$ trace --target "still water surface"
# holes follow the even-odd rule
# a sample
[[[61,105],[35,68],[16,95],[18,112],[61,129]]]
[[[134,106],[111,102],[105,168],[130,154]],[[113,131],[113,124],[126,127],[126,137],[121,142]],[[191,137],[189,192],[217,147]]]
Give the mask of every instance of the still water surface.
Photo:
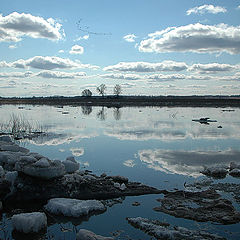
[[[204,166],[211,166],[217,164],[229,165],[232,160],[240,164],[240,109],[204,108],[163,108],[157,107],[125,108],[79,107],[63,106],[65,107],[23,105],[23,106],[4,105],[0,107],[1,122],[7,122],[12,113],[23,116],[35,125],[37,123],[47,130],[48,135],[21,143],[33,152],[37,152],[52,159],[64,160],[69,156],[74,156],[81,164],[81,168],[91,170],[98,175],[104,172],[109,175],[122,175],[127,177],[132,181],[138,181],[162,189],[184,189],[184,182],[191,183],[203,177],[200,173]],[[123,230],[119,239],[127,239],[127,234],[133,239],[151,239],[151,238],[128,224],[125,218],[139,216],[168,222],[172,224],[193,229],[204,229],[231,239],[239,239],[239,224],[224,226],[207,223],[197,223],[193,221],[172,217],[152,209],[160,204],[156,200],[160,195],[149,195],[136,197],[127,197],[122,204],[115,205],[102,214],[90,217],[87,221],[76,221],[77,229],[85,228],[106,236],[117,230]],[[74,236],[71,232],[63,233],[59,230],[61,225],[53,224],[47,229],[58,239],[70,239]],[[218,121],[208,124],[201,124],[191,120],[201,118],[206,117]],[[239,179],[228,177],[223,181],[239,183]],[[60,220],[63,226],[71,225],[69,220]],[[142,204],[137,207],[132,206],[133,201],[137,201]],[[239,207],[236,202],[235,207]]]

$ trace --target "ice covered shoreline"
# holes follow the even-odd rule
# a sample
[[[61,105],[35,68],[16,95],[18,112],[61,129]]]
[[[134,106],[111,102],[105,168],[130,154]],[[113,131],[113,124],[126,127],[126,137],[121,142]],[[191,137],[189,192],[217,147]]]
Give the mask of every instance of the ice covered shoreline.
[[[79,163],[71,156],[62,161],[58,160],[51,160],[46,157],[36,153],[31,152],[27,149],[18,145],[12,141],[11,137],[6,135],[0,136],[0,210],[4,212],[5,210],[13,212],[12,220],[12,224],[14,232],[19,232],[23,234],[34,234],[38,232],[46,232],[48,214],[58,215],[68,217],[79,217],[85,215],[103,213],[110,205],[121,202],[110,199],[125,196],[130,196],[161,193],[158,189],[135,182],[130,182],[127,177],[119,176],[108,176],[104,173],[98,176],[87,170],[81,171]],[[89,239],[89,237],[94,237],[94,239],[114,239],[110,237],[103,237],[82,228],[76,236],[77,239]],[[40,206],[40,212],[36,211],[26,212],[14,214],[19,202],[22,208],[26,205],[36,204]]]
[[[32,153],[27,149],[19,146],[11,140],[10,136],[0,136],[0,199],[3,203],[3,208],[5,202],[30,201],[46,201],[52,198],[63,198],[88,199],[107,199],[125,196],[162,193],[158,189],[135,182],[129,182],[128,178],[120,176],[108,176],[105,174],[98,176],[86,170],[82,171],[79,168],[79,164],[72,156],[63,161],[57,160],[51,160],[37,153]]]

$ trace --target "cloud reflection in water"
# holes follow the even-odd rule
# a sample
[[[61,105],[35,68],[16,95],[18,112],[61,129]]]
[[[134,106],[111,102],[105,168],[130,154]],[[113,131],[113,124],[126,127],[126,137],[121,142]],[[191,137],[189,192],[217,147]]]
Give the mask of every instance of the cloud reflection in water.
[[[199,171],[203,170],[204,166],[211,167],[209,166],[220,165],[229,166],[230,162],[235,162],[239,164],[240,162],[240,151],[235,150],[215,151],[190,151],[178,150],[180,151],[172,150],[164,150],[160,149],[154,150],[149,149],[147,150],[140,150],[138,153],[141,161],[149,168],[167,173],[184,175],[188,176],[197,177],[201,175]]]

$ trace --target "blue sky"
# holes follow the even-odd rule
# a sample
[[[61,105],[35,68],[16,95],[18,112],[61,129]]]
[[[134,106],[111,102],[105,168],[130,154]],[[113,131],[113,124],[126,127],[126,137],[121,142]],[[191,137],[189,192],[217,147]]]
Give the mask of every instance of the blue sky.
[[[211,1],[177,0],[162,1],[158,0],[84,0],[42,0],[34,3],[28,0],[1,0],[0,23],[0,96],[38,96],[61,95],[70,96],[81,95],[82,90],[87,88],[97,95],[96,87],[103,83],[107,86],[106,94],[112,94],[114,85],[118,84],[122,85],[123,94],[140,95],[196,95],[216,94],[227,95],[240,93],[240,0]]]

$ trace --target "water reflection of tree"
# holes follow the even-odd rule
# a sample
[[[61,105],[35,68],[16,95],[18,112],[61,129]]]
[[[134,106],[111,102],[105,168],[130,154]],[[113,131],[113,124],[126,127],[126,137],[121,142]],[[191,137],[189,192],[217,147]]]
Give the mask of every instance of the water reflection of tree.
[[[92,106],[88,106],[84,105],[86,106],[81,106],[82,110],[82,113],[85,115],[89,115],[92,111]]]
[[[97,118],[98,118],[103,121],[106,119],[106,115],[107,115],[104,107],[102,107],[102,108],[97,114]]]
[[[121,113],[120,108],[116,107],[115,109],[114,107],[113,114],[115,120],[120,120],[121,118]]]

